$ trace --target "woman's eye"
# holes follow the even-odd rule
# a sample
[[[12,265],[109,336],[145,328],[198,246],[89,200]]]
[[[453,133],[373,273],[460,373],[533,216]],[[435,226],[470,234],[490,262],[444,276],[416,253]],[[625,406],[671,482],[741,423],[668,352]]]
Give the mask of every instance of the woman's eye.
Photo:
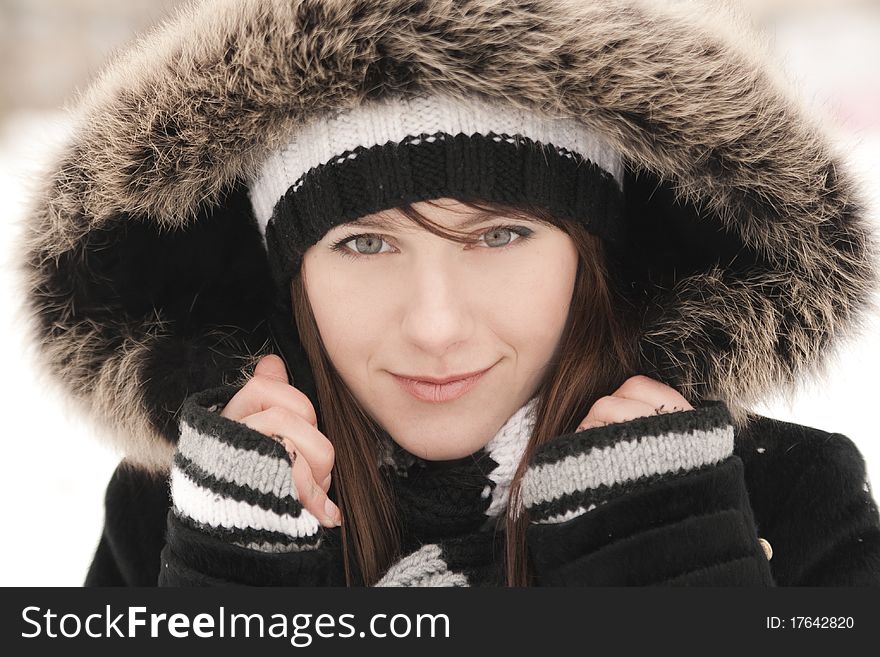
[[[526,228],[518,226],[496,226],[482,234],[483,239],[481,241],[492,247],[503,247],[520,239],[528,238],[531,235],[532,231]]]
[[[343,255],[356,258],[360,255],[375,255],[384,251],[378,250],[385,241],[377,235],[366,234],[344,238],[331,246],[332,250],[339,252]],[[349,248],[348,244],[355,245]]]
[[[373,235],[360,235],[351,240],[355,245],[355,251],[364,255],[373,255],[382,252],[382,244],[385,242],[379,236]]]

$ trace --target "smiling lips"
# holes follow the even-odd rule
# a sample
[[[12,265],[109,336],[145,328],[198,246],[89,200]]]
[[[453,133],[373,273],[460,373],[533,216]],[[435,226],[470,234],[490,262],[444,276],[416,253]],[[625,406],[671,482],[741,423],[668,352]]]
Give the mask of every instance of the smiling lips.
[[[431,403],[439,403],[451,401],[460,397],[470,390],[491,367],[465,378],[449,381],[445,383],[438,383],[416,380],[392,374],[394,378],[403,389],[417,399]]]

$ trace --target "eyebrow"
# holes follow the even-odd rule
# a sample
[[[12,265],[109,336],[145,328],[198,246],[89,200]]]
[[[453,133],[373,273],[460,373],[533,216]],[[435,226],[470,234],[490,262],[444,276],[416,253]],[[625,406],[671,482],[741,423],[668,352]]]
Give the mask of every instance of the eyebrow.
[[[389,219],[376,216],[366,216],[342,225],[339,227],[352,226],[385,229],[396,226],[401,225],[405,218],[393,219]],[[497,219],[503,216],[495,212],[479,211],[453,227],[455,229],[465,229],[483,223],[488,220]],[[525,220],[518,217],[511,217],[510,220]]]

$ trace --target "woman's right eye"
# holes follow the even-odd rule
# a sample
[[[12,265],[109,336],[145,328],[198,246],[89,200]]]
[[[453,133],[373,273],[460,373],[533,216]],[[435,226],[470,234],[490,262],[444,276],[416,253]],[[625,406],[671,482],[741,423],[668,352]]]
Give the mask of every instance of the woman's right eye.
[[[361,256],[375,255],[387,251],[377,250],[385,242],[380,236],[372,234],[363,234],[345,237],[331,245],[330,249],[344,256],[354,258]],[[354,243],[354,247],[348,247],[348,243]]]

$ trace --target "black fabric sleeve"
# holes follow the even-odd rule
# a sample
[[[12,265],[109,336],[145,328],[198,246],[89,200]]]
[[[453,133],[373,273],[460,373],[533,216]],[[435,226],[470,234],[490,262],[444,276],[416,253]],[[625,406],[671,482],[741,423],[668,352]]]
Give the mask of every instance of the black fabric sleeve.
[[[845,435],[773,422],[761,427],[770,434],[782,427],[786,439],[773,449],[772,441],[760,440],[752,445],[751,489],[757,491],[761,501],[754,504],[756,515],[761,518],[762,535],[770,541],[775,551],[770,565],[779,586],[880,586],[880,515],[866,472],[865,460],[854,442]]]
[[[163,586],[224,585],[345,586],[338,550],[341,536],[339,527],[326,528],[300,504],[292,479],[290,458],[282,445],[245,425],[219,415],[222,408],[240,388],[224,385],[192,395],[184,402],[180,417],[180,437],[171,470],[170,483],[172,506],[167,515],[167,542],[162,552],[158,583]]]
[[[84,581],[84,586],[155,586],[160,567],[160,552],[164,544],[166,516],[170,503],[166,477],[147,473],[123,461],[117,467],[108,484],[105,495],[105,520],[100,540]]]
[[[728,409],[722,401],[711,401],[697,409],[644,417],[557,437],[537,450],[523,479],[522,499],[531,519],[526,538],[538,586],[641,586],[654,585],[725,586],[775,586],[767,558],[759,541],[745,485],[742,460],[733,453],[733,428]]]

